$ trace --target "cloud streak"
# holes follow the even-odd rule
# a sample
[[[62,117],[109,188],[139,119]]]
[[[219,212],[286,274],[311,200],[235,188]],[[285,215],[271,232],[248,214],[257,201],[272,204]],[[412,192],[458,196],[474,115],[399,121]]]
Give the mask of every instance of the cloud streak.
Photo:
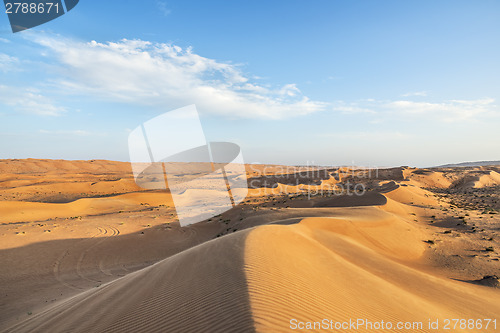
[[[19,65],[19,59],[15,57],[13,57],[3,53],[0,53],[0,72],[5,72],[10,71],[17,70],[17,66]]]
[[[85,136],[83,137],[90,136],[102,135],[104,134],[94,133],[89,131],[83,130],[58,130],[54,131],[52,130],[44,130],[43,129],[39,130],[40,135],[41,134],[53,135],[74,136]]]
[[[380,120],[389,117],[392,119],[409,119],[424,116],[442,122],[454,122],[476,120],[500,116],[500,109],[493,98],[481,98],[483,99],[461,100],[448,100],[440,102],[413,101],[408,99],[400,100],[366,100],[348,103],[344,102],[338,102],[334,105],[333,110],[345,114],[357,114],[362,113],[376,117]]]
[[[318,134],[318,137],[325,138],[334,138],[339,140],[360,141],[364,141],[368,140],[373,141],[382,141],[405,140],[411,139],[414,137],[408,133],[403,133],[399,131],[349,131],[345,132],[325,133]]]
[[[402,95],[402,97],[425,97],[427,96],[427,92],[425,91],[420,91],[416,92],[409,92]]]
[[[12,107],[17,110],[28,113],[44,116],[59,116],[66,112],[66,108],[57,105],[49,98],[43,95],[37,89],[23,88],[16,88],[0,85],[0,103],[2,103]]]
[[[195,103],[201,112],[234,117],[278,119],[308,114],[326,109],[326,103],[311,100],[302,94],[295,84],[289,84],[273,89],[253,81],[241,71],[239,66],[200,56],[190,48],[184,49],[176,45],[156,43],[139,40],[122,40],[118,42],[101,43],[94,41],[86,42],[36,35],[32,40],[49,51],[47,56],[55,56],[57,60],[55,66],[65,75],[56,79],[59,85],[72,93],[98,96],[102,98],[144,105],[164,106],[169,109]]]
[[[163,1],[158,1],[156,2],[158,10],[165,16],[169,16],[167,15],[171,14],[171,10],[167,7],[167,3]]]
[[[386,104],[386,107],[390,110],[408,115],[423,115],[436,116],[447,122],[460,121],[474,119],[479,116],[498,114],[499,111],[494,99],[490,98],[484,98],[486,99],[466,100],[452,100],[439,103],[423,102],[417,102],[406,100],[400,100],[392,102]]]

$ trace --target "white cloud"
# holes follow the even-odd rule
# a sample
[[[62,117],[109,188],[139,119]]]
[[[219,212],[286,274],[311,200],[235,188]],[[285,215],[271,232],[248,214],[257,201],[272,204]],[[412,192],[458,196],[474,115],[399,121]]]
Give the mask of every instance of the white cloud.
[[[394,101],[386,104],[386,107],[391,110],[401,113],[410,114],[425,114],[433,116],[437,116],[443,120],[448,121],[456,121],[472,119],[481,115],[488,115],[499,114],[498,106],[494,104],[495,100],[491,98],[484,98],[486,99],[468,100],[452,100],[439,103],[423,102],[417,102],[405,100]]]
[[[329,138],[333,138],[341,140],[347,140],[354,141],[358,140],[363,141],[367,140],[374,141],[383,141],[402,140],[411,139],[413,136],[407,133],[403,133],[398,131],[360,131],[340,132],[336,132],[319,134],[319,137]]]
[[[495,99],[491,98],[482,98],[484,99],[464,100],[448,100],[440,102],[418,102],[407,100],[377,100],[369,99],[348,103],[341,101],[334,103],[333,110],[348,114],[362,113],[376,115],[375,121],[380,122],[385,118],[395,119],[399,118],[405,119],[424,116],[441,121],[449,122],[475,120],[483,120],[487,118],[496,117],[500,116],[500,109],[495,103]]]
[[[307,114],[322,110],[326,107],[326,103],[308,100],[293,83],[275,89],[253,82],[243,73],[238,66],[203,57],[193,52],[191,48],[183,49],[177,45],[155,43],[139,40],[122,40],[118,42],[99,43],[95,41],[89,42],[80,42],[67,39],[36,36],[33,40],[47,48],[58,60],[57,66],[67,75],[57,80],[62,86],[74,93],[82,93],[115,100],[147,105],[164,105],[169,109],[196,103],[200,112],[240,117],[281,118]]]
[[[419,97],[423,97],[427,96],[427,92],[425,91],[420,91],[418,92],[409,92],[402,95],[402,97],[413,97],[411,96]]]
[[[6,43],[10,43],[10,40],[3,38],[0,37],[0,42]]]
[[[167,7],[167,3],[163,1],[157,1],[156,3],[159,10],[164,16],[168,16],[171,12],[171,10]]]
[[[19,64],[19,60],[15,57],[10,56],[6,54],[0,53],[0,71],[5,72],[15,70],[17,70],[16,66],[20,65]]]
[[[336,102],[333,108],[334,111],[338,111],[345,114],[357,114],[361,113],[370,114],[375,114],[376,112],[368,105],[364,105],[362,106],[357,103],[346,103],[342,101],[337,101],[339,102]],[[373,100],[369,100],[368,102],[373,102]]]
[[[21,111],[44,116],[58,116],[65,112],[65,108],[56,105],[48,98],[35,89],[23,88],[16,88],[0,85],[0,102]]]
[[[101,134],[93,133],[88,131],[82,130],[58,130],[54,131],[48,130],[43,130],[43,129],[38,132],[42,134],[57,135],[63,135],[68,136],[66,135],[79,136],[86,136],[99,135],[103,135]]]

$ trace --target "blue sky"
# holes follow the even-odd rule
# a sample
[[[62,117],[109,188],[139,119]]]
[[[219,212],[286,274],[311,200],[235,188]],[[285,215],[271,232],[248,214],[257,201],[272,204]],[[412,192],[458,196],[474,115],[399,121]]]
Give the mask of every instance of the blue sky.
[[[0,158],[43,158],[128,160],[127,138],[130,131],[146,121],[165,112],[196,103],[208,141],[228,141],[240,144],[246,162],[301,164],[389,166],[398,165],[428,166],[453,162],[500,159],[500,19],[500,3],[496,1],[228,1],[96,1],[81,0],[79,5],[62,17],[36,28],[15,34],[11,32],[6,14],[0,12]]]

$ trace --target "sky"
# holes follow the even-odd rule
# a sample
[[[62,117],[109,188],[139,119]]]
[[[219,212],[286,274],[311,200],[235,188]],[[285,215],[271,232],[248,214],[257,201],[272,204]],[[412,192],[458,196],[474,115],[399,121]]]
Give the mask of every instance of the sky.
[[[408,165],[422,167],[458,162],[500,159],[500,2],[493,0],[469,1],[453,0],[434,1],[344,0],[208,1],[111,0],[103,1],[81,0],[74,9],[51,22],[14,34],[2,6],[0,17],[0,158],[103,159],[129,161],[128,136],[139,125],[166,112],[194,104],[199,112],[207,141],[224,141],[239,144],[246,163],[387,166]]]

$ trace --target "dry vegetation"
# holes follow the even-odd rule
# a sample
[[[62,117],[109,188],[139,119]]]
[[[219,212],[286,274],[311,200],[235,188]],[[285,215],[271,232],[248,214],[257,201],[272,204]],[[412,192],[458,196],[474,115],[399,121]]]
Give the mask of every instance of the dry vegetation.
[[[91,331],[132,332],[148,329],[195,331],[287,331],[289,318],[303,315],[304,319],[331,318],[342,320],[364,316],[372,320],[396,317],[401,320],[426,320],[432,317],[485,317],[500,313],[498,281],[500,274],[500,176],[498,167],[419,169],[405,167],[380,170],[342,168],[324,169],[256,165],[248,166],[249,196],[235,208],[198,224],[180,228],[170,194],[160,191],[146,191],[136,186],[127,163],[94,161],[0,160],[0,298],[0,330],[27,332],[37,329],[46,332],[66,331],[85,332]],[[353,194],[361,188],[367,191],[362,195]]]

